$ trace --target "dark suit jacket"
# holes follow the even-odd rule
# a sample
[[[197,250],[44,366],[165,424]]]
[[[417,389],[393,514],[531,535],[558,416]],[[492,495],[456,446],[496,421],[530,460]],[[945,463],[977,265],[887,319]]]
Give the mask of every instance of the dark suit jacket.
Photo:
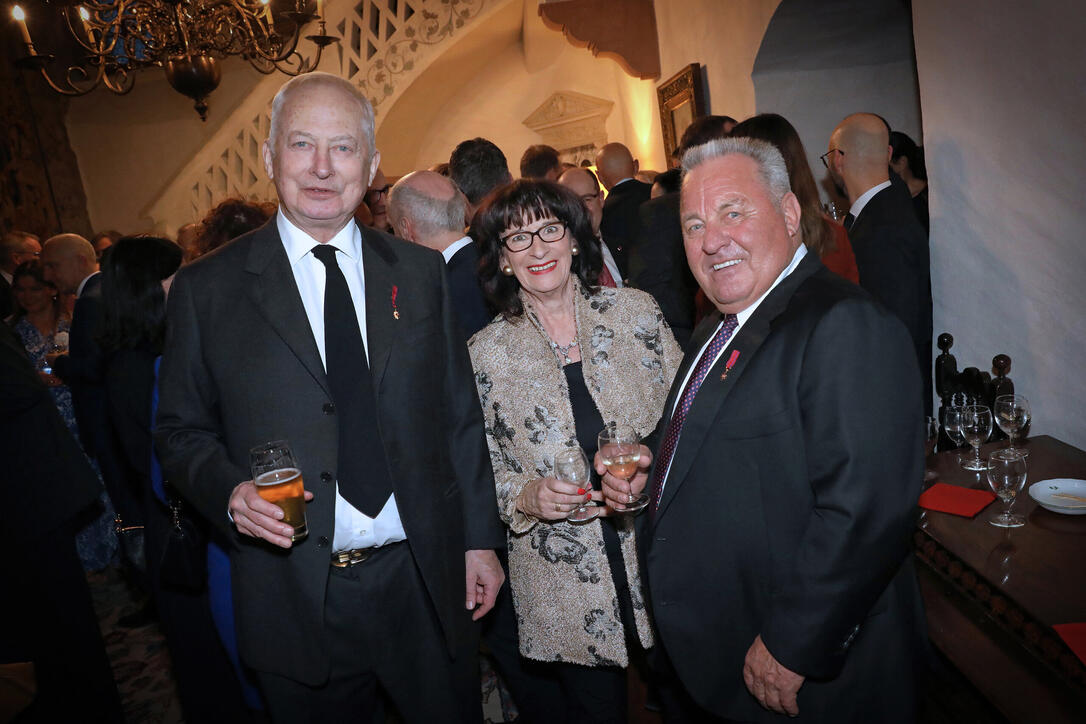
[[[6,319],[13,314],[15,306],[14,295],[12,285],[2,276],[0,276],[0,322]]]
[[[330,664],[324,644],[323,610],[333,534],[338,437],[337,420],[324,368],[274,219],[179,271],[168,300],[168,332],[161,369],[156,445],[166,476],[207,518],[237,543],[231,555],[240,652],[250,666],[309,684],[325,681]],[[496,513],[495,490],[469,358],[448,297],[444,260],[435,252],[362,227],[368,352],[382,438],[400,514],[411,550],[450,648],[470,633],[470,613],[464,610],[466,549],[502,549],[505,533]],[[226,515],[229,496],[238,483],[249,479],[249,448],[273,439],[288,439],[300,463],[306,485],[316,496],[307,506],[309,535],[287,552],[234,533]],[[399,319],[393,317],[393,288]]]
[[[721,378],[728,351],[706,377],[687,416],[654,521],[642,537],[651,602],[659,637],[684,687],[702,707],[719,716],[745,721],[777,721],[745,689],[742,672],[745,654],[758,634],[782,665],[808,677],[798,698],[801,720],[833,722],[911,722],[914,657],[922,634],[919,596],[911,564],[906,563],[923,474],[919,377],[910,357],[911,343],[901,324],[858,287],[830,273],[812,253],[770,293],[737,334],[729,349],[741,353],[725,380]],[[665,409],[669,414],[692,359],[721,319],[716,312],[699,324]]]
[[[56,530],[96,501],[100,487],[96,474],[62,420],[49,390],[39,377],[19,339],[9,327],[0,323],[0,451],[5,467],[4,480],[0,487],[0,542],[7,551],[4,555],[18,555],[9,548],[14,545],[20,550],[47,535],[55,535]]]
[[[930,255],[927,235],[917,218],[906,186],[902,183],[882,190],[870,199],[852,225],[849,235],[858,268],[860,285],[898,317],[909,331],[923,380],[923,396],[925,413],[930,415],[932,406],[932,301],[930,275]]]
[[[449,292],[455,314],[463,332],[463,338],[465,342],[481,329],[491,322],[495,315],[490,312],[480,285],[477,272],[479,257],[478,250],[474,241],[457,251],[447,264],[447,272]]]
[[[640,208],[640,224],[636,243],[629,255],[629,284],[652,294],[681,347],[685,350],[694,326],[695,310],[694,298],[699,288],[687,262],[683,241],[679,210],[680,194],[672,193],[644,202]]]
[[[608,245],[624,280],[629,278],[629,254],[637,240],[637,231],[640,223],[638,207],[650,198],[651,185],[631,178],[615,186],[611,189],[604,203],[600,232]]]
[[[81,294],[75,304],[69,334],[69,352],[55,361],[53,372],[71,388],[74,409],[81,439],[89,454],[98,457],[105,428],[107,424],[104,385],[104,354],[97,340],[102,314],[101,288],[102,274],[96,273],[88,279]]]

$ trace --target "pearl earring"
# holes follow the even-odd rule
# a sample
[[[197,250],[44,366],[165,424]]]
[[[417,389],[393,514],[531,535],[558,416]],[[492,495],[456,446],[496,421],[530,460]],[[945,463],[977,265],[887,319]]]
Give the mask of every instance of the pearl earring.
[[[571,255],[575,255],[574,256],[579,254],[579,247],[575,244],[574,243],[571,247]]]
[[[513,276],[514,272],[513,268],[507,263],[501,267],[501,271],[504,275],[509,276]]]

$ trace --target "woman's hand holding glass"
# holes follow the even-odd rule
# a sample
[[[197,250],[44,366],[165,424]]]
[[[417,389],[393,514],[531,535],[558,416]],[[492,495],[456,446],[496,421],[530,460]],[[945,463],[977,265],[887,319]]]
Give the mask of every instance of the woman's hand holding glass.
[[[532,517],[543,520],[554,521],[566,519],[571,512],[593,497],[591,492],[581,485],[565,482],[552,477],[535,479],[526,485],[517,499],[517,509]]]
[[[640,452],[637,463],[637,468],[632,477],[628,479],[617,477],[609,472],[601,454],[597,452],[593,463],[596,470],[601,476],[603,499],[609,508],[621,510],[629,505],[629,501],[636,499],[645,492],[648,484],[648,473],[652,463],[653,457],[649,448],[644,445],[639,445]]]

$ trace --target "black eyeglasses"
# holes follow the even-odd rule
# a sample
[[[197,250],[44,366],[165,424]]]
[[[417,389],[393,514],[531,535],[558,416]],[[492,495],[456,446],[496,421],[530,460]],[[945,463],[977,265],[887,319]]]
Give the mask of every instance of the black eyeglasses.
[[[387,183],[384,187],[376,188],[371,188],[366,192],[366,196],[376,198],[382,195],[387,195],[391,185]]]
[[[558,241],[564,237],[566,230],[565,222],[555,220],[547,223],[536,231],[519,230],[500,239],[509,252],[519,252],[530,248],[534,242],[534,238],[538,236],[544,243],[552,243]]]
[[[841,154],[842,156],[845,155],[845,152],[838,149],[831,149],[819,157],[825,167],[828,169],[828,164],[827,157],[836,152]]]

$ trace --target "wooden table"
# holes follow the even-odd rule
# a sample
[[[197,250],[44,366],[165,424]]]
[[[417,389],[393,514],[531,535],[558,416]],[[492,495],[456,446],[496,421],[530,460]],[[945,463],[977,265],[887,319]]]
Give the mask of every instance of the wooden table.
[[[1028,486],[1045,478],[1086,478],[1086,452],[1045,435],[1018,444],[1029,450],[1027,486],[1013,505],[1013,512],[1027,517],[1025,527],[1004,530],[988,524],[988,519],[1004,505],[998,499],[972,519],[933,511],[922,511],[915,536],[919,578],[927,611],[930,639],[1011,722],[1086,722],[1086,668],[1052,629],[1053,624],[1086,622],[1086,516],[1060,515],[1041,508],[1028,496]],[[929,457],[928,467],[937,473],[936,481],[989,490],[985,475],[964,470],[958,463],[958,450]],[[982,446],[982,455],[1008,444],[1003,441]]]

